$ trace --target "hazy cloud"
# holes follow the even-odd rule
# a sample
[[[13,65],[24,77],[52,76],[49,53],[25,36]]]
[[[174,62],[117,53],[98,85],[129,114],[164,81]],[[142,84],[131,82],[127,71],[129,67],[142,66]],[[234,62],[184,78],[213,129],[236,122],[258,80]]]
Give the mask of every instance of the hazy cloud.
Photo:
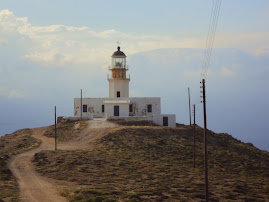
[[[239,49],[250,52],[250,53],[258,55],[260,50],[263,49],[268,49],[269,47],[269,33],[265,32],[260,32],[262,33],[254,33],[256,34],[250,33],[239,33],[241,34],[235,33],[218,33],[216,36],[214,47],[224,48],[231,48],[231,47]]]
[[[237,75],[236,74],[236,73],[229,69],[225,67],[222,67],[221,71],[221,75],[224,76],[229,77]]]
[[[23,93],[17,90],[10,90],[4,87],[0,87],[0,96],[6,97],[11,99],[14,98],[24,98],[25,96]]]
[[[0,44],[8,44],[9,39],[15,39],[20,47],[24,48],[24,55],[21,55],[21,58],[47,66],[57,66],[73,65],[73,67],[87,67],[92,66],[88,70],[94,69],[105,64],[109,65],[111,59],[106,56],[111,55],[111,49],[115,47],[118,39],[122,40],[122,45],[124,50],[128,50],[128,55],[151,50],[165,48],[204,48],[205,38],[183,34],[174,34],[165,36],[151,35],[138,35],[120,32],[114,29],[97,32],[88,27],[78,27],[63,25],[37,26],[33,26],[27,17],[18,17],[12,12],[8,10],[2,10],[0,13]],[[234,46],[244,49],[248,49],[257,54],[267,54],[269,45],[269,33],[246,34],[217,33],[215,46],[220,47],[229,47]]]
[[[0,45],[3,44],[8,44],[8,40],[3,38],[0,38]]]

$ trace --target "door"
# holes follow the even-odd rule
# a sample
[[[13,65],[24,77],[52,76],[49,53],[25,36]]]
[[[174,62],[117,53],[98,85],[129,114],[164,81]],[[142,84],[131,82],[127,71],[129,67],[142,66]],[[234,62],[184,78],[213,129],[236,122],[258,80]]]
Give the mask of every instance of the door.
[[[163,126],[168,126],[168,117],[163,117]]]
[[[119,106],[114,106],[114,116],[119,116]]]

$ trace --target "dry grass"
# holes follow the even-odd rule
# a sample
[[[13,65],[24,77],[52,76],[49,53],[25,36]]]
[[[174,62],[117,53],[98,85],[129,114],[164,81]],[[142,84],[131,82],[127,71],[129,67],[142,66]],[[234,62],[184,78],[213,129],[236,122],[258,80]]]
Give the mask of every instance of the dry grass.
[[[32,137],[32,130],[30,129],[22,129],[24,130],[19,130],[11,134],[10,134],[0,137],[0,201],[4,199],[6,200],[13,201],[17,201],[19,196],[19,191],[17,183],[14,177],[11,172],[7,167],[7,163],[9,159],[12,155],[15,155],[34,148],[39,146],[40,143],[41,142]]]
[[[87,127],[87,121],[75,121],[71,122],[61,122],[56,125],[57,133],[57,137],[60,142],[69,140],[77,136],[77,134],[83,130]],[[55,134],[55,127],[54,125],[50,125],[43,135],[49,137],[54,138]]]
[[[202,128],[197,128],[197,169],[192,168],[193,150],[192,144],[193,134],[190,128],[181,125],[180,128],[175,129],[164,127],[141,126],[123,127],[113,129],[105,136],[96,142],[96,149],[89,151],[44,151],[35,155],[34,162],[39,172],[51,178],[72,181],[84,187],[76,190],[67,190],[62,194],[72,201],[111,201],[115,200],[132,201],[190,201],[202,201],[204,196],[202,133]],[[227,200],[256,201],[263,201],[269,198],[269,157],[268,152],[262,151],[249,144],[243,143],[226,134],[218,134],[208,131],[209,137],[209,186],[211,201]]]
[[[126,126],[158,126],[155,124],[151,121],[129,121],[127,122],[122,119],[119,119],[115,120],[110,120],[108,121],[119,125]]]

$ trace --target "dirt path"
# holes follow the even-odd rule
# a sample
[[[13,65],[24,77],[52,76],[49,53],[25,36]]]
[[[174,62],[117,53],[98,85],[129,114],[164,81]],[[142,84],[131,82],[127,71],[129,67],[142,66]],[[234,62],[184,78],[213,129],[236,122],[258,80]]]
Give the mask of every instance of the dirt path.
[[[43,150],[54,150],[54,139],[43,136],[43,133],[46,131],[47,127],[32,129],[34,134],[32,135],[36,138],[41,140],[42,144],[37,148],[15,156],[12,158],[9,164],[10,169],[17,180],[20,188],[20,195],[22,201],[32,202],[36,201],[43,202],[52,201],[54,202],[67,201],[64,197],[60,196],[58,190],[60,189],[59,184],[53,182],[53,180],[41,176],[36,172],[34,167],[31,161],[34,155],[39,152]],[[107,131],[116,126],[117,125],[104,121],[106,120],[93,120],[88,122],[88,127],[78,135],[78,137],[68,142],[58,144],[58,149],[65,150],[75,150],[93,148],[93,146],[90,142],[104,135]]]
[[[106,134],[112,128],[117,126],[116,124],[109,122],[108,122],[103,119],[99,119],[90,121],[86,129],[79,134],[78,133],[78,137],[71,140],[67,142],[61,143],[60,143],[58,148],[62,150],[71,150],[88,149],[93,148],[93,144],[91,144],[91,142],[98,138],[99,138]]]

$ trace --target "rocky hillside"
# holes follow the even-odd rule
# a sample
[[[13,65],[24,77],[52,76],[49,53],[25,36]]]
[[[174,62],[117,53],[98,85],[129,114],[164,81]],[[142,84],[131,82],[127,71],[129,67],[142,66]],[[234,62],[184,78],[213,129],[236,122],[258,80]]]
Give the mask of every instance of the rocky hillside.
[[[8,168],[7,164],[9,159],[14,155],[19,154],[31,149],[38,147],[40,143],[41,142],[32,137],[32,131],[29,129],[23,129],[15,132],[11,134],[8,134],[2,137],[0,137],[0,202],[3,199],[7,198],[12,201],[17,201],[19,196],[19,191],[17,183],[14,177],[11,172]]]
[[[42,141],[34,136],[34,131],[37,129],[26,129],[18,130],[11,134],[7,134],[4,136],[0,137],[0,202],[5,201],[20,201],[20,192],[18,182],[13,175],[11,171],[8,166],[15,157],[15,155],[21,154],[33,149],[39,147]],[[87,126],[84,121],[77,123],[78,122],[63,123],[57,124],[58,134],[60,136],[59,140],[62,141],[72,138],[76,137],[77,134]],[[50,137],[54,137],[54,126],[50,126],[48,127],[44,127],[45,131],[44,135]],[[25,159],[22,160],[25,161]]]
[[[176,201],[200,201],[204,198],[203,135],[202,129],[198,127],[196,131],[197,147],[197,167],[193,169],[193,130],[186,126],[182,125],[175,129],[156,126],[123,126],[112,129],[104,136],[96,141],[94,149],[70,151],[43,151],[35,155],[33,161],[38,172],[45,176],[56,179],[69,181],[78,185],[76,189],[72,188],[63,190],[61,194],[71,201]],[[235,201],[266,201],[269,197],[269,153],[258,149],[249,143],[244,143],[227,134],[218,134],[208,130],[209,180],[210,201],[228,200]]]

